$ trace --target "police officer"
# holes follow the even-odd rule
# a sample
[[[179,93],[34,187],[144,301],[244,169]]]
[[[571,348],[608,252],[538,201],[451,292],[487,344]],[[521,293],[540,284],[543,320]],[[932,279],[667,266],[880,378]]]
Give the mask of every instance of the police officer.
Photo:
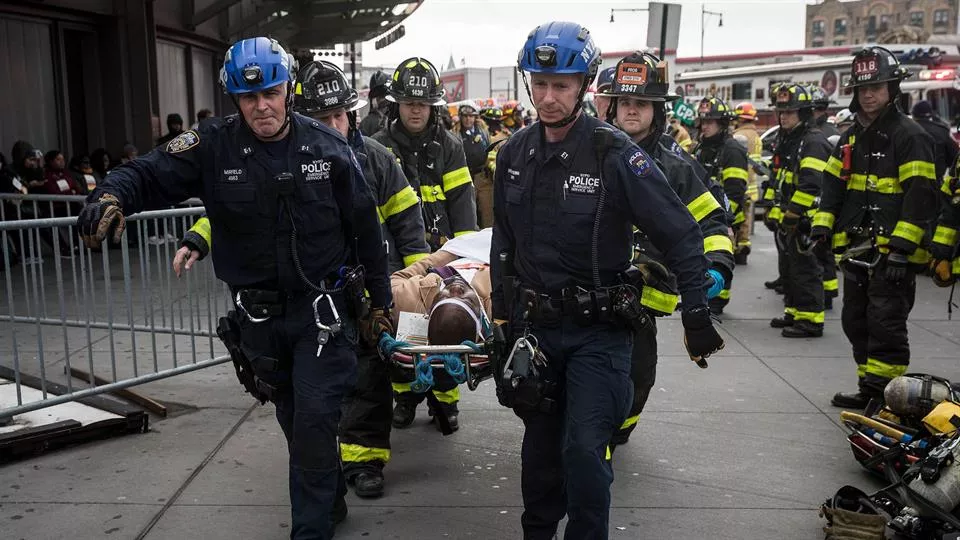
[[[212,224],[216,275],[230,287],[237,311],[230,314],[242,337],[227,342],[246,388],[258,398],[275,402],[278,420],[287,439],[290,459],[291,538],[331,539],[334,523],[347,515],[336,440],[342,397],[355,384],[357,329],[369,341],[392,330],[389,317],[391,297],[387,265],[375,204],[348,144],[341,135],[318,122],[292,112],[294,71],[293,60],[275,40],[262,37],[241,40],[227,51],[219,80],[241,113],[199,132],[190,130],[143,157],[114,169],[90,196],[77,222],[86,245],[97,247],[108,235],[116,242],[123,232],[124,215],[167,206],[193,196],[202,198]],[[368,290],[372,314],[361,322],[363,289]],[[359,280],[358,264],[366,268],[366,279]]]
[[[816,127],[813,112],[814,103],[808,91],[801,85],[788,83],[777,86],[774,100],[780,127],[780,136],[773,159],[774,166],[773,173],[780,192],[779,223],[777,233],[777,241],[781,254],[779,258],[781,278],[785,293],[785,308],[783,316],[771,320],[771,327],[781,329],[783,337],[822,337],[824,320],[824,290],[822,278],[823,272],[809,240],[810,219],[815,211],[816,201],[820,194],[821,175],[832,148],[821,130]]]
[[[857,114],[857,122],[842,135],[824,170],[820,208],[813,220],[812,237],[825,241],[832,236],[835,249],[873,245],[869,252],[843,263],[844,277],[842,321],[844,331],[851,343],[859,381],[858,393],[837,393],[832,400],[833,405],[846,408],[864,408],[873,397],[882,397],[887,381],[906,372],[910,357],[906,323],[915,299],[915,270],[930,257],[920,246],[939,209],[932,141],[923,129],[897,109],[901,81],[909,74],[888,49],[869,45],[854,55],[849,86],[855,91],[849,109]],[[873,259],[880,256],[878,264],[872,269]]]
[[[664,174],[671,187],[698,223],[704,239],[703,250],[709,262],[707,299],[716,297],[733,274],[734,256],[731,240],[727,234],[726,211],[701,181],[694,166],[686,161],[692,158],[664,133],[667,103],[680,97],[667,91],[666,64],[650,53],[635,53],[620,60],[616,66],[611,88],[605,95],[611,100],[607,121],[622,130],[653,159]],[[635,332],[632,355],[631,375],[634,385],[634,397],[630,413],[611,443],[611,447],[626,443],[638,420],[655,380],[657,358],[656,325],[651,323],[644,332]],[[678,305],[676,296],[665,291],[648,292],[642,301],[650,312],[661,315],[670,315]],[[664,256],[645,234],[638,234],[638,243],[643,254],[634,261],[639,265],[650,265],[649,274],[660,269],[647,262],[650,258],[658,265],[665,264]]]
[[[376,133],[385,127],[389,119],[389,111],[390,103],[386,98],[387,90],[389,79],[386,74],[378,70],[371,77],[369,85],[368,97],[370,100],[370,110],[366,117],[364,117],[360,124],[359,129],[364,136],[372,137]]]
[[[597,77],[596,90],[593,98],[595,106],[597,110],[597,118],[604,120],[608,119],[611,99],[607,94],[612,86],[613,82],[613,78],[615,71],[615,66],[611,66],[600,71]]]
[[[827,96],[826,92],[818,85],[810,85],[808,90],[811,95],[814,106],[813,111],[814,126],[818,128],[828,140],[831,136],[839,135],[837,128],[828,121],[829,117],[828,107],[835,102]]]
[[[732,219],[731,226],[736,230],[745,220],[745,209],[748,174],[747,151],[729,134],[729,123],[733,116],[732,111],[719,97],[706,97],[699,102],[698,109],[699,144],[694,152],[694,156],[706,170],[708,178],[720,184],[726,194]],[[721,314],[730,297],[731,280],[716,298],[710,299],[710,309],[715,314]]]
[[[445,103],[445,92],[441,85],[438,72],[428,60],[417,57],[402,61],[395,71],[386,98],[393,103],[390,124],[373,137],[396,155],[411,186],[420,194],[428,243],[432,250],[439,249],[448,239],[477,230],[477,214],[474,188],[460,138],[440,126],[440,109]],[[411,391],[412,373],[396,370],[393,377],[396,396],[392,425],[397,428],[409,427],[414,420],[417,406],[427,396]],[[435,370],[435,383],[431,391],[448,418],[451,429],[457,428],[459,392],[456,382],[443,370]]]
[[[640,321],[633,309],[611,311],[608,301],[630,290],[617,276],[629,269],[633,223],[646,233],[677,275],[684,308],[683,320],[689,354],[699,359],[718,350],[723,343],[711,323],[704,290],[706,264],[700,230],[649,156],[602,120],[581,114],[582,98],[597,72],[601,57],[588,31],[576,23],[552,22],[535,28],[519,53],[518,65],[540,119],[508,139],[499,153],[495,182],[495,220],[491,252],[492,312],[518,344],[536,343],[543,354],[532,357],[539,374],[530,378],[539,382],[516,394],[511,383],[497,378],[501,403],[512,403],[525,425],[522,455],[523,538],[535,540],[553,538],[560,520],[568,515],[565,538],[607,538],[612,473],[607,444],[626,418],[633,398],[630,371],[631,332],[625,324]]]

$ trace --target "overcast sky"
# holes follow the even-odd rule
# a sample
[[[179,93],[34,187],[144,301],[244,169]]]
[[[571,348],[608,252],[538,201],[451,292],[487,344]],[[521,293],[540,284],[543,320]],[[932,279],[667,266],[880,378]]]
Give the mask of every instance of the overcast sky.
[[[451,53],[458,66],[463,58],[469,67],[512,66],[529,31],[541,23],[553,20],[568,20],[587,26],[602,51],[625,51],[645,47],[648,12],[616,12],[616,23],[609,23],[611,8],[645,8],[648,2],[640,0],[599,1],[543,0],[427,0],[416,12],[404,21],[406,35],[382,50],[375,50],[373,41],[363,44],[364,65],[394,66],[408,57],[420,55],[437,64],[447,66]],[[682,6],[679,57],[700,56],[701,7],[723,13],[723,27],[717,27],[717,16],[707,16],[704,55],[797,49],[804,47],[805,4],[812,3],[802,0],[718,0],[704,3],[685,0],[671,0]]]

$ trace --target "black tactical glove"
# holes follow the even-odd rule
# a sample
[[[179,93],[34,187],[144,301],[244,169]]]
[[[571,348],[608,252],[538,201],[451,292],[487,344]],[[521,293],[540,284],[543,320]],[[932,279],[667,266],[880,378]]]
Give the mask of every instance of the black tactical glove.
[[[384,332],[392,336],[395,334],[395,331],[391,316],[391,308],[387,307],[371,308],[369,315],[361,322],[361,336],[365,342],[370,346],[377,347],[380,338]]]
[[[689,310],[685,310],[682,314],[682,321],[684,328],[684,344],[691,359],[701,368],[707,368],[706,358],[725,347],[723,340],[714,327],[710,317],[709,309],[702,305]]]
[[[936,242],[932,242],[929,247],[932,257],[937,260],[950,260],[953,258],[953,254],[955,250],[953,246],[944,245]]]
[[[886,262],[885,277],[889,282],[898,283],[904,279],[907,275],[908,261],[907,256],[904,254],[896,251],[892,251],[887,255]]]
[[[97,202],[86,204],[78,215],[78,229],[84,243],[88,248],[97,249],[101,246],[103,240],[112,232],[112,241],[115,245],[120,242],[125,228],[125,218],[117,198],[109,194],[103,194]]]
[[[207,242],[199,233],[192,231],[187,231],[184,236],[181,242],[181,247],[186,247],[192,251],[197,251],[200,255],[198,260],[201,260],[207,256],[210,250]]]
[[[830,228],[823,226],[818,225],[811,228],[809,236],[811,242],[825,243],[829,242],[832,232]]]

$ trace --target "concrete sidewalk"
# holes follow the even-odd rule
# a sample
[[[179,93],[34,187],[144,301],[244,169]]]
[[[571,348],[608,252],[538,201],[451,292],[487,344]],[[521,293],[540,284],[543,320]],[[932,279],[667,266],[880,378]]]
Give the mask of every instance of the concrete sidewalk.
[[[721,327],[728,344],[705,371],[695,367],[683,353],[679,318],[660,320],[660,363],[657,383],[631,443],[616,450],[610,537],[638,539],[822,539],[818,505],[846,483],[870,490],[879,487],[854,461],[839,423],[839,411],[828,404],[834,391],[855,389],[855,368],[839,323],[840,304],[829,314],[823,339],[785,340],[767,322],[782,311],[781,299],[761,283],[776,276],[776,256],[770,235],[758,229],[749,266],[738,267],[731,301]],[[184,404],[173,417],[153,422],[151,433],[84,445],[0,468],[0,530],[4,539],[111,538],[183,539],[288,538],[290,525],[285,444],[270,407],[253,406],[240,390],[230,364],[143,386],[140,391],[157,399]],[[444,438],[428,422],[423,406],[413,427],[393,433],[394,458],[386,470],[387,496],[371,502],[349,496],[350,515],[338,531],[337,539],[520,538],[519,450],[523,427],[511,411],[498,406],[489,381],[476,392],[464,392],[460,432]],[[960,322],[946,321],[947,289],[936,289],[928,278],[920,278],[917,303],[910,323],[913,369],[960,380],[956,355]]]

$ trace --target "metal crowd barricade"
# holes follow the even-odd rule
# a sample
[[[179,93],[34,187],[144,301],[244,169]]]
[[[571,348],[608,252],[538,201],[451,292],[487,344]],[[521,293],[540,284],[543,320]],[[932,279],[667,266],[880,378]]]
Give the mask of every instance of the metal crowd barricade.
[[[199,262],[177,279],[172,270],[172,260],[178,248],[178,238],[151,241],[151,231],[186,231],[205,210],[200,206],[145,212],[127,217],[127,226],[120,244],[94,252],[84,247],[77,232],[76,221],[67,203],[81,203],[84,197],[42,196],[0,196],[0,248],[4,289],[0,300],[0,384],[15,384],[16,406],[0,406],[0,422],[19,414],[224,363],[230,360],[219,340],[215,340],[217,319],[233,307],[227,286],[215,278],[211,261]],[[25,385],[40,391],[40,400],[24,400]],[[64,216],[23,219],[29,214],[43,215],[46,204],[51,216],[66,212]],[[72,375],[79,369],[86,372],[79,384]]]

